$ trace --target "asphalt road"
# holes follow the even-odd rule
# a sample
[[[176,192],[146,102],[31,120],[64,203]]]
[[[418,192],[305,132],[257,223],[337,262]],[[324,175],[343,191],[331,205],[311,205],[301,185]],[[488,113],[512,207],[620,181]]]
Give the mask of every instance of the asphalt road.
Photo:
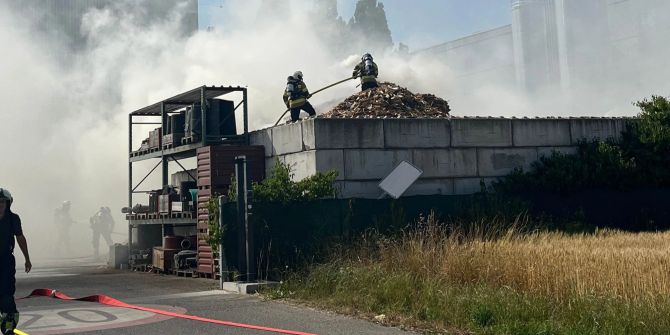
[[[94,264],[88,259],[75,259],[60,264],[35,262],[33,273],[17,275],[17,298],[27,295],[34,289],[41,288],[56,289],[72,297],[80,297],[98,294],[104,294],[128,303],[185,314],[225,321],[317,334],[367,334],[390,335],[411,333],[361,320],[276,301],[265,301],[256,296],[241,295],[218,290],[218,282],[212,280],[177,277],[106,269],[103,264]],[[223,334],[242,335],[277,334],[272,332],[254,330],[162,316],[147,312],[83,302],[73,302],[41,297],[17,301],[21,316],[20,329],[31,335],[58,334],[140,334],[144,335],[189,334]]]

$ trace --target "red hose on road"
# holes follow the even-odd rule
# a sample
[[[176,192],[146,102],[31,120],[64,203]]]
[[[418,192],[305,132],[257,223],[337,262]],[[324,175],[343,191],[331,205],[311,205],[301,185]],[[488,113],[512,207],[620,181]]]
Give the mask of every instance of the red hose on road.
[[[315,335],[317,334],[303,332],[280,329],[232,322],[211,319],[195,316],[181,314],[129,304],[110,297],[105,295],[95,295],[79,298],[73,298],[68,296],[63,293],[53,289],[35,289],[30,295],[16,300],[20,300],[35,297],[48,297],[68,301],[75,301],[92,302],[115,307],[125,308],[138,310],[166,316],[197,321],[227,326],[277,333],[295,335]]]

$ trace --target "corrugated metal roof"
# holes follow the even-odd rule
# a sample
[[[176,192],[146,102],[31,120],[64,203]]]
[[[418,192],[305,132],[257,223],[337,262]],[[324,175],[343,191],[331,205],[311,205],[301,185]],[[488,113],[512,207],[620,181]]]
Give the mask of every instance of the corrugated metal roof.
[[[166,113],[177,110],[201,101],[201,90],[204,89],[206,99],[214,98],[233,92],[240,92],[246,90],[246,88],[238,86],[235,87],[231,86],[226,87],[222,86],[202,86],[180,94],[173,97],[139,109],[131,113],[131,115],[138,116],[161,116],[161,104],[165,104]]]

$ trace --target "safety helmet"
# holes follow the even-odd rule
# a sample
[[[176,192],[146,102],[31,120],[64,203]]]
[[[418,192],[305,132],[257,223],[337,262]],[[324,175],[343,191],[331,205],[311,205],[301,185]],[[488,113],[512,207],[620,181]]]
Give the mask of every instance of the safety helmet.
[[[1,188],[0,189],[0,199],[3,199],[9,202],[9,204],[10,206],[13,202],[13,198],[11,194],[7,189]]]
[[[287,78],[287,82],[293,81],[294,79],[294,77],[292,76],[288,76]]]
[[[300,71],[296,71],[293,76],[295,78],[299,80],[302,80],[303,78],[303,73]]]
[[[72,206],[71,205],[71,202],[68,200],[67,200],[63,202],[62,205],[63,208],[68,207]]]
[[[362,56],[361,60],[364,61],[370,59],[368,60],[373,60],[373,56],[372,58],[371,54],[367,53]]]

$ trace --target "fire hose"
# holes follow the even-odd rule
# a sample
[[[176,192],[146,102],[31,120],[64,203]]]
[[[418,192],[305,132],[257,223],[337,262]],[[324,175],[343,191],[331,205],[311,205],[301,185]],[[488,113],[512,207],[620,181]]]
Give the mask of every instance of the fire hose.
[[[105,295],[95,295],[79,298],[72,298],[63,293],[53,289],[36,289],[31,292],[31,294],[18,300],[26,299],[36,297],[49,297],[66,301],[74,301],[91,302],[109,306],[137,310],[172,317],[233,327],[269,332],[282,334],[297,335],[315,335],[317,334],[274,328],[238,323],[205,318],[191,315],[186,315],[162,310],[158,309],[129,304]],[[28,335],[15,329],[14,331],[16,335]]]
[[[331,84],[316,91],[311,94],[312,96],[320,92],[345,82],[357,78],[352,76],[352,77],[347,78],[332,84]],[[287,108],[274,125],[275,126],[277,126],[281,120],[290,110],[290,108]]]

